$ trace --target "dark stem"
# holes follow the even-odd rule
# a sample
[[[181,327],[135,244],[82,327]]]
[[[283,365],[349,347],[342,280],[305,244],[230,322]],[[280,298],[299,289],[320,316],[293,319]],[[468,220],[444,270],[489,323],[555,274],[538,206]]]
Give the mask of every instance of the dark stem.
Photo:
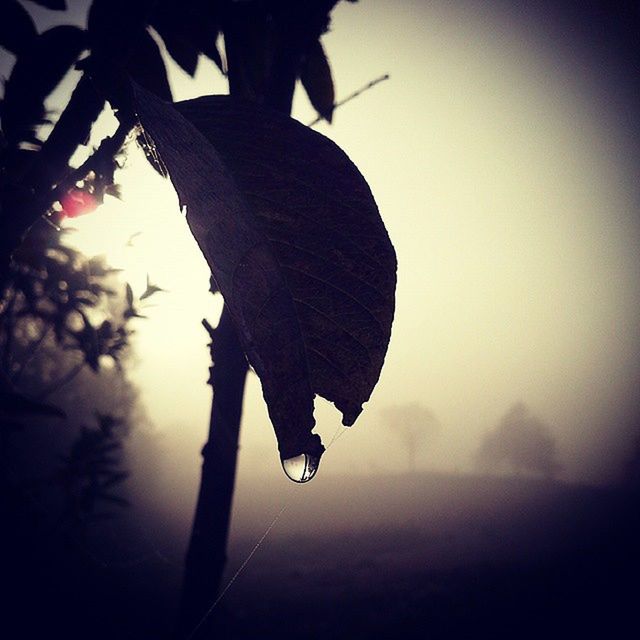
[[[237,460],[238,440],[245,382],[248,366],[229,313],[225,307],[217,328],[213,330],[205,325],[212,335],[211,352],[213,363],[209,382],[214,390],[208,441],[202,451],[203,459],[201,481],[193,527],[185,564],[185,570],[180,615],[178,625],[178,638],[188,638],[199,625],[203,633],[208,626],[202,623],[214,601],[220,585],[226,562],[226,551]]]
[[[192,533],[187,554],[181,604],[177,627],[177,636],[180,640],[212,637],[213,607],[220,589],[226,560],[226,550],[237,462],[238,440],[245,382],[248,366],[230,315],[225,307],[219,324],[213,333],[211,352],[214,365],[210,380],[214,392],[209,439],[202,452],[203,458],[202,475]],[[271,37],[273,25],[267,18],[261,3],[224,2],[222,19],[231,95],[266,104],[289,115],[300,60],[305,46],[320,35],[321,20],[311,20],[311,28],[306,25],[307,18],[302,2],[298,12],[299,21],[287,22],[291,28],[281,29],[274,43]],[[335,0],[327,0],[320,4],[320,18],[335,4]],[[256,75],[256,59],[263,64],[264,76]]]

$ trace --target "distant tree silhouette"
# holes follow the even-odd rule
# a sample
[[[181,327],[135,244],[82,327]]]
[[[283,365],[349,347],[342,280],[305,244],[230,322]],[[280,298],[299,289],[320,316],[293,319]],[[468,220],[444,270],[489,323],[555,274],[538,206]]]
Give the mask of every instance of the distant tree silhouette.
[[[380,412],[384,423],[389,429],[401,442],[406,455],[407,468],[410,472],[414,472],[416,468],[416,456],[418,452],[426,442],[434,437],[438,430],[439,424],[437,419],[431,410],[417,403],[409,403],[400,405],[395,405],[384,408]]]
[[[476,465],[483,470],[495,469],[506,466],[518,473],[525,471],[550,477],[555,476],[561,468],[557,461],[556,443],[549,426],[532,414],[522,401],[513,405],[494,429],[486,433],[476,454]]]

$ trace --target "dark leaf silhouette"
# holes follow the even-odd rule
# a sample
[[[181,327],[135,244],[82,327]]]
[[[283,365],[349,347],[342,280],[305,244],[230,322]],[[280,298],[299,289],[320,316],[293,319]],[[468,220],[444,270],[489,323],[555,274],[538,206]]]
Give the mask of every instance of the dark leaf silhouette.
[[[34,128],[45,120],[44,101],[75,62],[86,45],[85,32],[75,27],[66,25],[52,28],[38,36],[32,43],[31,47],[20,55],[5,86],[5,94],[0,114],[6,139],[11,144],[17,144],[22,141],[32,141]]]
[[[0,6],[0,45],[12,53],[18,55],[28,49],[37,36],[35,26],[29,14],[17,0],[4,0]]]
[[[335,100],[333,80],[329,63],[321,43],[318,39],[304,57],[300,74],[300,79],[312,105],[321,117],[330,122],[332,121]]]
[[[92,54],[110,61],[114,64],[121,65],[130,55],[130,49],[139,35],[143,24],[148,3],[142,2],[132,2],[128,0],[94,0],[91,5],[88,16],[88,28]]]
[[[36,4],[49,9],[54,10],[66,10],[66,4],[65,0],[31,0]]]
[[[136,86],[137,106],[142,123],[167,167],[181,202],[187,205],[187,221],[205,255],[238,328],[248,358],[260,378],[283,458],[323,451],[318,438],[309,434],[314,425],[312,399],[316,393],[333,402],[343,414],[343,424],[352,425],[376,385],[389,341],[393,313],[396,272],[395,254],[366,181],[347,157],[333,142],[286,116],[222,96],[210,96],[170,106]]]
[[[197,67],[199,52],[191,39],[182,31],[180,23],[176,18],[182,15],[180,12],[177,17],[175,12],[171,12],[169,7],[165,3],[161,3],[151,21],[152,25],[157,31],[161,37],[170,55],[182,69],[192,76],[194,75]]]
[[[91,276],[102,277],[122,271],[122,269],[114,268],[107,265],[105,257],[101,255],[92,257],[87,260],[87,268],[88,272]]]
[[[145,316],[139,314],[134,304],[134,298],[132,289],[129,283],[127,282],[125,292],[125,298],[127,306],[123,314],[124,319],[134,318],[144,318]]]
[[[221,55],[216,44],[219,31],[220,19],[220,3],[203,0],[195,0],[186,9],[180,0],[174,1],[174,5],[178,5],[180,13],[183,17],[182,27],[183,31],[183,36],[192,41],[195,47],[216,64],[220,71],[224,72],[224,67]]]
[[[127,303],[128,307],[132,307],[134,298],[133,296],[133,292],[132,288],[129,283],[126,283],[125,290],[125,299]]]
[[[145,291],[141,294],[140,299],[141,300],[148,298],[156,293],[161,292],[165,292],[166,290],[156,285],[151,282],[148,273],[147,275],[147,282]]]
[[[203,0],[194,0],[186,4],[181,0],[167,0],[157,4],[152,14],[150,22],[161,36],[170,55],[186,72],[193,76],[197,66],[198,56],[201,51],[208,57],[222,70],[223,66],[221,56],[216,46],[216,42],[219,30],[219,3]]]
[[[102,71],[109,68],[111,73],[119,67],[125,70],[141,85],[165,99],[171,100],[171,94],[162,57],[158,46],[145,27],[148,8],[148,3],[125,0],[94,0],[89,11],[88,26],[92,55],[98,63],[97,68]],[[103,77],[102,81],[113,82],[113,77],[109,80]]]
[[[172,101],[172,96],[166,73],[166,69],[158,46],[146,29],[137,36],[126,66],[127,70],[133,78],[143,86],[165,100]]]

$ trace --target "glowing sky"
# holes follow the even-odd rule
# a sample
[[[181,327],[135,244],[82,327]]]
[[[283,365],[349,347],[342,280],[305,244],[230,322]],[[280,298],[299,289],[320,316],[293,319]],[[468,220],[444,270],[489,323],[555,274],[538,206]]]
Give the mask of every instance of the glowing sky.
[[[391,345],[380,383],[355,428],[323,459],[323,472],[400,470],[406,461],[390,427],[380,422],[380,410],[390,404],[418,402],[432,410],[442,425],[437,436],[422,449],[418,463],[425,468],[466,469],[483,432],[494,425],[514,401],[521,400],[553,427],[566,477],[600,481],[614,478],[629,451],[638,412],[640,290],[637,161],[620,105],[622,98],[605,74],[608,61],[602,50],[590,52],[581,42],[556,41],[552,27],[477,3],[363,1],[359,4],[341,3],[334,12],[332,31],[323,39],[333,68],[338,99],[383,73],[392,78],[336,112],[334,125],[317,127],[344,148],[369,182],[399,256],[397,312]],[[128,168],[117,177],[125,188],[125,202],[109,201],[98,214],[79,220],[82,247],[107,252],[141,294],[147,273],[170,293],[159,294],[138,327],[133,377],[140,388],[149,416],[165,434],[167,445],[198,451],[206,434],[209,407],[207,334],[199,327],[202,316],[215,317],[220,304],[207,293],[208,270],[181,217],[170,186],[152,173],[139,152],[132,152]],[[250,377],[239,473],[250,473],[247,466],[277,465],[277,452],[255,376]],[[226,90],[213,65],[202,60],[194,82],[171,63],[171,80],[176,99]],[[316,415],[326,442],[339,424],[338,413],[320,400]],[[301,92],[293,114],[306,123],[315,116]],[[132,247],[124,248],[127,237],[141,230]]]

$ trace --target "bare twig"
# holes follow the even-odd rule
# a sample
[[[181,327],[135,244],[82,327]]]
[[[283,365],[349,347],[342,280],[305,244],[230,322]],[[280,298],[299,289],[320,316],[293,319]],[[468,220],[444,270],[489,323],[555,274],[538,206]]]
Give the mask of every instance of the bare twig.
[[[380,83],[390,78],[389,74],[385,74],[371,81],[348,96],[334,104],[334,110],[350,101]],[[312,128],[321,121],[324,117],[319,116],[307,125]]]
[[[212,340],[214,339],[215,331],[214,327],[212,326],[206,318],[202,318],[202,324],[204,328],[205,328],[211,339]]]

